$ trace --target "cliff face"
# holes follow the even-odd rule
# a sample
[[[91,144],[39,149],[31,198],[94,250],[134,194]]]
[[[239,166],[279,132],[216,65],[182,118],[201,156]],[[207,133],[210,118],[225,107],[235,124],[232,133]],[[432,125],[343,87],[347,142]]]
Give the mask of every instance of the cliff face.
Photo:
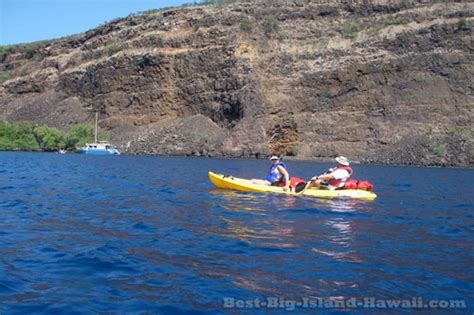
[[[230,5],[182,8],[133,16],[114,21],[80,35],[43,43],[19,46],[0,56],[0,117],[9,121],[28,120],[65,129],[73,123],[92,123],[94,109],[101,112],[100,125],[125,152],[154,154],[231,156],[235,157],[280,154],[306,159],[345,155],[354,160],[383,163],[474,166],[473,120],[474,108],[473,86],[474,68],[472,35],[474,3],[421,4],[370,2],[363,4],[313,4],[309,1],[289,1],[241,1]]]

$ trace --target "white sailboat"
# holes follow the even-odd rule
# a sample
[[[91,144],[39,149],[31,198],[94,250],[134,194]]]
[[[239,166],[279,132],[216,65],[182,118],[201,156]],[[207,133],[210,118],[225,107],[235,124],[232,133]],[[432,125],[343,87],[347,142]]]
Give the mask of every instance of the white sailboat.
[[[77,152],[83,154],[105,155],[110,154],[120,154],[119,150],[112,144],[106,141],[98,141],[97,139],[98,125],[98,112],[96,112],[95,123],[94,139],[94,143],[86,143],[84,147],[77,148]]]

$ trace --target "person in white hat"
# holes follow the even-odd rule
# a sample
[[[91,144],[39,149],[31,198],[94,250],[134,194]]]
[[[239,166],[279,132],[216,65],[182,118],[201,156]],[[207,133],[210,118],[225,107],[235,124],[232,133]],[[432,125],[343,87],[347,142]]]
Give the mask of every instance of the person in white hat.
[[[326,189],[333,190],[342,188],[347,180],[352,174],[353,172],[349,162],[345,156],[339,156],[335,158],[337,164],[335,168],[331,168],[321,175],[313,177],[307,185],[306,189],[313,187],[321,188]]]
[[[285,165],[278,156],[271,156],[270,160],[271,160],[272,164],[270,167],[266,176],[263,180],[261,179],[251,179],[251,183],[270,186],[282,186],[284,191],[288,191],[290,184],[290,177]]]

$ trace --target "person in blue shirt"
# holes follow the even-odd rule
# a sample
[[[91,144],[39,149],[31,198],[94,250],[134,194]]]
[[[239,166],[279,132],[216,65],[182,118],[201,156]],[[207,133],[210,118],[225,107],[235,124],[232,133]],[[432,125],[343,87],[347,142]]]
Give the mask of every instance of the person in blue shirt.
[[[251,183],[270,186],[282,186],[284,191],[289,191],[290,181],[290,177],[285,165],[278,156],[273,156],[269,159],[272,161],[272,165],[270,167],[266,176],[263,180],[261,179],[251,179]]]

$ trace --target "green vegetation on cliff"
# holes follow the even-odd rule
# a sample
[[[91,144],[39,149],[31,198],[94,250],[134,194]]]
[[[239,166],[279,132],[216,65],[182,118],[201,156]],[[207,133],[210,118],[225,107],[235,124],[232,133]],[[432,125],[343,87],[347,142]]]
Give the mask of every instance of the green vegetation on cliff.
[[[64,132],[55,128],[49,127],[46,125],[36,126],[29,122],[21,122],[10,124],[0,120],[0,150],[7,151],[11,150],[34,151],[55,151],[61,149],[73,149],[85,145],[85,143],[93,141],[93,128],[87,125],[77,124],[71,127],[68,132]],[[107,140],[108,136],[104,134],[99,134],[99,140]]]
[[[252,21],[252,20],[247,17],[245,17],[241,19],[240,27],[244,32],[251,33],[253,29],[254,25]]]
[[[263,22],[262,24],[266,35],[269,36],[273,33],[277,32],[279,30],[279,26],[278,21],[274,16],[269,15],[264,17]]]
[[[359,23],[355,22],[351,22],[345,25],[344,24],[343,31],[344,35],[349,38],[354,39],[357,37],[359,30],[360,32],[360,27]]]
[[[397,25],[407,24],[409,21],[404,17],[398,14],[397,15],[389,17],[383,19],[382,22],[384,26]]]
[[[12,51],[15,47],[14,45],[3,45],[5,46],[0,46],[0,60],[1,60]]]

